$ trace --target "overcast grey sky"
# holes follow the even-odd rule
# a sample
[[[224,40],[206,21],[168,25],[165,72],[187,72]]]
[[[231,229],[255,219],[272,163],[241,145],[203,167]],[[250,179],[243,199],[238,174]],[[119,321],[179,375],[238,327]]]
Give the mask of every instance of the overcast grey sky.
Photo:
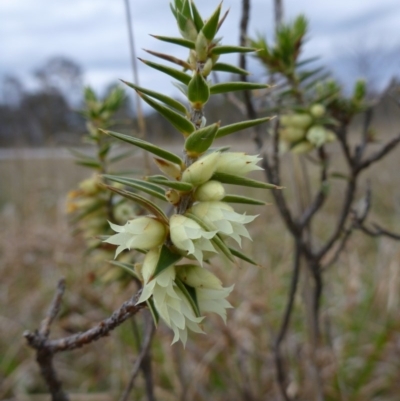
[[[100,88],[120,78],[132,80],[123,0],[0,0],[0,75],[12,74],[26,81],[30,77],[33,70],[53,55],[64,55],[74,60],[83,67],[85,83]],[[341,60],[358,50],[377,49],[381,52],[393,52],[395,48],[399,49],[400,0],[285,0],[285,18],[290,19],[302,12],[309,18],[311,30],[307,51],[307,55],[322,55],[324,61],[340,68]],[[137,53],[138,57],[151,58],[141,48],[173,53],[185,58],[185,50],[176,46],[171,47],[150,37],[148,33],[178,36],[178,31],[166,0],[130,0],[131,4]],[[271,33],[272,21],[272,0],[252,0],[250,35],[260,32]],[[224,8],[230,8],[230,13],[221,31],[225,43],[236,44],[238,40],[238,28],[241,0],[224,0]],[[164,75],[140,64],[139,72],[141,85],[153,88],[166,87],[172,95],[175,91]],[[205,19],[213,10],[220,0],[199,0],[197,4]],[[400,72],[400,63],[393,68]]]

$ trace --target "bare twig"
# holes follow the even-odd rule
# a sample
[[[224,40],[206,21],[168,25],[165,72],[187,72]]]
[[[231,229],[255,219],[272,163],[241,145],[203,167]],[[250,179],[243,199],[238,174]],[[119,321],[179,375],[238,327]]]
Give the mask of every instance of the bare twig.
[[[36,350],[37,355],[36,359],[40,367],[42,375],[44,378],[52,396],[52,401],[69,401],[68,395],[63,391],[61,383],[58,378],[53,365],[53,358],[56,353],[68,350],[76,349],[95,341],[107,335],[114,329],[120,325],[130,317],[134,315],[146,306],[145,302],[137,305],[140,292],[133,297],[128,301],[124,302],[110,317],[102,321],[94,327],[84,332],[59,339],[53,340],[48,339],[50,332],[50,326],[59,311],[61,301],[65,288],[65,280],[63,279],[58,282],[57,290],[48,312],[39,329],[34,332],[25,331],[23,335],[26,339],[29,346]]]
[[[292,276],[291,281],[288,298],[288,301],[281,324],[281,326],[276,339],[274,348],[276,369],[277,369],[277,379],[280,391],[282,396],[286,401],[291,401],[286,391],[286,382],[285,371],[283,364],[280,346],[285,337],[287,331],[294,305],[295,296],[299,279],[300,267],[300,244],[296,243],[295,253]]]
[[[28,340],[28,344],[32,346],[30,341],[34,336],[35,340],[35,346],[32,347],[36,349],[36,360],[40,368],[41,373],[45,381],[52,398],[52,401],[69,401],[69,397],[62,388],[62,384],[58,377],[53,364],[53,359],[54,353],[45,346],[50,332],[50,326],[57,315],[59,311],[61,302],[65,289],[65,278],[58,281],[57,289],[46,316],[41,323],[39,330],[34,333],[25,332],[24,335]]]
[[[364,225],[360,225],[356,227],[356,228],[360,230],[366,234],[372,237],[376,237],[385,236],[392,239],[396,240],[400,240],[400,234],[395,233],[387,230],[383,228],[379,225],[375,223],[373,223],[373,228],[370,228]]]
[[[362,162],[361,162],[357,165],[356,170],[358,172],[365,169],[371,165],[372,164],[378,161],[388,154],[390,152],[395,149],[395,148],[400,142],[400,134],[397,135],[397,136],[392,139],[382,147],[382,148],[371,155]]]
[[[146,319],[146,328],[145,337],[142,345],[141,350],[133,366],[131,376],[128,384],[123,394],[120,399],[120,401],[127,401],[132,390],[134,385],[134,382],[144,361],[150,349],[151,342],[154,332],[155,327],[152,319]],[[154,399],[153,395],[150,396]]]
[[[36,349],[41,348],[45,348],[53,354],[64,351],[76,349],[95,341],[109,334],[113,330],[124,322],[130,317],[137,313],[147,305],[144,303],[137,305],[137,300],[140,294],[138,293],[128,301],[124,302],[110,317],[102,321],[92,328],[82,333],[78,333],[70,336],[59,339],[41,342],[37,332],[25,332],[24,335],[31,347]]]
[[[312,218],[318,211],[323,205],[326,199],[327,195],[327,176],[328,162],[328,158],[323,147],[319,148],[319,155],[321,163],[320,187],[318,192],[311,203],[306,209],[303,213],[299,220],[299,226],[302,228],[307,226]]]
[[[362,158],[368,143],[368,139],[369,131],[373,115],[373,109],[371,105],[365,112],[364,115],[364,119],[362,133],[361,140],[360,144],[356,146],[355,153],[355,159],[358,164],[360,162]]]

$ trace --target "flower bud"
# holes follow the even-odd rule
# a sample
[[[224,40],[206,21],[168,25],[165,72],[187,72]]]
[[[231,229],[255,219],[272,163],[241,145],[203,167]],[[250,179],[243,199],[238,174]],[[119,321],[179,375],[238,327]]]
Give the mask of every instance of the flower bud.
[[[206,81],[201,73],[196,71],[190,81],[188,85],[188,98],[193,108],[198,110],[202,108],[205,103],[209,100],[210,94],[210,89]]]
[[[312,116],[317,118],[321,117],[325,114],[326,110],[324,106],[321,104],[314,104],[310,109],[310,114],[311,112]]]
[[[303,113],[301,114],[297,113],[297,114],[286,115],[282,115],[280,118],[281,124],[287,127],[289,126],[299,128],[307,128],[312,122],[312,117],[308,114]]]
[[[215,152],[201,158],[195,162],[184,171],[182,175],[182,181],[190,183],[196,186],[200,185],[210,180],[216,169],[218,160],[221,155],[219,152]]]
[[[285,128],[280,131],[280,135],[282,139],[288,142],[296,142],[304,138],[306,133],[304,129],[290,126],[286,128]]]
[[[177,276],[186,284],[191,287],[196,288],[200,288],[221,289],[222,285],[221,281],[213,274],[204,268],[194,265],[183,265],[181,266],[177,266]]]
[[[204,62],[207,60],[208,50],[208,41],[204,35],[202,31],[200,31],[197,36],[195,44],[196,55],[197,57],[197,61]]]
[[[197,222],[185,216],[176,214],[171,216],[170,221],[170,235],[172,243],[179,249],[186,252],[190,255],[193,255],[201,264],[203,260],[203,251],[217,252],[212,244],[210,240],[216,235],[216,231],[205,231]]]
[[[165,191],[165,195],[169,203],[170,203],[175,206],[179,203],[181,196],[179,192],[173,189],[172,189]]]
[[[225,194],[225,190],[222,184],[218,181],[211,180],[199,186],[194,193],[194,199],[198,201],[218,201],[224,198]]]
[[[115,206],[114,211],[114,216],[117,222],[125,222],[130,219],[134,218],[134,212],[133,207],[129,204],[125,202],[123,202]]]
[[[207,77],[211,72],[214,64],[211,58],[208,58],[203,67],[202,71],[202,75],[205,77]]]
[[[143,263],[140,271],[144,281],[144,283],[147,283],[153,274],[157,265],[158,259],[159,261],[159,253],[160,255],[159,249],[151,249],[146,255],[143,261]]]
[[[327,140],[327,132],[325,128],[324,127],[319,125],[315,125],[308,130],[306,136],[308,141],[318,147],[322,146]]]
[[[180,180],[181,176],[181,170],[180,166],[176,164],[166,160],[158,158],[154,158],[154,160],[159,169],[165,174],[177,180]]]
[[[225,152],[221,154],[216,167],[216,172],[235,175],[239,176],[243,176],[249,172],[257,170],[261,170],[263,169],[255,164],[262,159],[255,155],[248,155],[243,152]]]
[[[93,195],[99,192],[100,188],[98,184],[99,184],[98,177],[94,176],[94,177],[87,179],[86,179],[79,184],[79,188],[82,190],[85,195]]]
[[[292,152],[296,154],[305,153],[306,153],[314,149],[314,145],[311,143],[307,141],[302,141],[302,142],[296,145],[292,148],[291,149]]]

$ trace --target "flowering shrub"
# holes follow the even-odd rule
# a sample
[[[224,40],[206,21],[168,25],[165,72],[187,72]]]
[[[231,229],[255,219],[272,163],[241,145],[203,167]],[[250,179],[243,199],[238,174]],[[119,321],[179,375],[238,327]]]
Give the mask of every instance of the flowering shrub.
[[[186,0],[176,0],[171,8],[182,37],[153,36],[159,40],[187,48],[189,53],[188,61],[181,60],[171,55],[147,51],[152,55],[178,65],[184,71],[150,61],[142,60],[145,64],[174,78],[175,84],[188,99],[188,106],[163,94],[126,82],[140,97],[169,121],[182,134],[184,141],[184,153],[182,157],[141,139],[111,131],[103,131],[109,135],[152,153],[161,174],[138,179],[107,175],[108,180],[125,185],[125,190],[114,186],[107,186],[112,192],[138,203],[147,210],[148,215],[129,220],[124,226],[109,224],[116,233],[104,241],[117,246],[116,255],[127,249],[136,250],[146,254],[141,264],[137,263],[131,273],[141,280],[144,286],[138,303],[147,302],[156,321],[160,318],[175,332],[173,342],[180,340],[185,344],[188,330],[203,333],[201,325],[205,313],[214,312],[226,320],[226,310],[232,306],[226,299],[234,287],[224,287],[219,279],[204,266],[216,255],[223,255],[233,262],[237,257],[254,264],[253,260],[228,243],[231,238],[240,245],[242,237],[251,238],[245,226],[257,217],[237,213],[229,203],[238,203],[264,205],[262,201],[232,194],[225,194],[224,183],[261,188],[277,188],[272,185],[245,177],[248,172],[262,169],[256,164],[261,158],[238,152],[230,152],[212,147],[214,140],[267,121],[269,117],[223,126],[218,121],[208,125],[204,112],[204,107],[212,95],[234,91],[267,88],[264,84],[240,82],[226,82],[213,84],[209,78],[211,71],[220,71],[236,74],[248,73],[234,65],[218,62],[222,54],[253,52],[254,48],[223,45],[216,36],[227,14],[221,17],[221,4],[207,20],[203,20],[194,3]],[[156,202],[142,196],[137,192],[144,192],[159,200],[173,204],[174,213],[169,217]]]

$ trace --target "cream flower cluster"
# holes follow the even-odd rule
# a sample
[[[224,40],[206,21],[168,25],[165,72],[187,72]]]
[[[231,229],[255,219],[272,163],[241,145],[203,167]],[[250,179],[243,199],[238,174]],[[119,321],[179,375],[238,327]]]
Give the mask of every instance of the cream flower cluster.
[[[182,172],[177,181],[191,184],[193,188],[190,193],[177,193],[178,200],[182,195],[188,197],[188,207],[184,214],[179,214],[178,210],[169,219],[168,224],[155,216],[142,216],[129,221],[123,226],[110,223],[111,227],[116,233],[104,241],[117,246],[116,255],[125,250],[136,249],[146,253],[143,263],[136,265],[136,269],[144,284],[139,303],[151,300],[158,315],[174,332],[173,343],[180,339],[185,345],[189,330],[199,333],[203,333],[201,325],[205,313],[212,312],[218,314],[225,322],[227,309],[232,307],[227,298],[234,287],[225,288],[217,277],[203,266],[204,261],[221,252],[221,247],[229,248],[225,243],[230,237],[241,246],[242,237],[251,238],[245,226],[257,217],[238,213],[227,203],[223,202],[225,191],[223,184],[214,178],[219,174],[243,176],[252,171],[262,169],[256,164],[261,158],[238,152],[214,152],[200,158]],[[159,267],[162,256],[162,247],[166,247],[177,256],[177,261],[165,266],[160,271]],[[177,263],[184,257],[198,261],[199,265]]]
[[[284,148],[288,146],[293,153],[306,153],[327,143],[335,141],[336,137],[332,131],[324,127],[324,120],[326,111],[324,106],[321,104],[315,104],[310,107],[308,111],[303,113],[287,114],[280,117],[281,128],[280,132],[280,136]]]

